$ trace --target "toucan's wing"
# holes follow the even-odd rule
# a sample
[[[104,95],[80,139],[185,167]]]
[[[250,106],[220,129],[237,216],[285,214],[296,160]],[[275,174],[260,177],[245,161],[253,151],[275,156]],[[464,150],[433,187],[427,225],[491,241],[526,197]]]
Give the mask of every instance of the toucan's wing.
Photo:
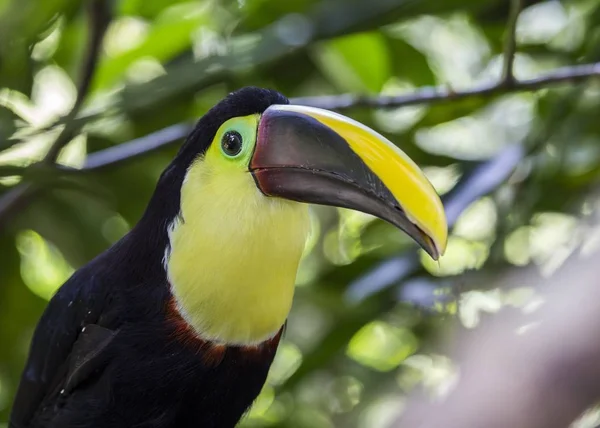
[[[97,324],[105,324],[102,319],[108,298],[108,290],[104,287],[84,268],[73,275],[59,290],[49,303],[36,328],[32,341],[28,358],[12,409],[10,427],[19,428],[27,427],[44,406],[54,404],[58,396],[72,389],[107,359],[103,352],[116,332]]]

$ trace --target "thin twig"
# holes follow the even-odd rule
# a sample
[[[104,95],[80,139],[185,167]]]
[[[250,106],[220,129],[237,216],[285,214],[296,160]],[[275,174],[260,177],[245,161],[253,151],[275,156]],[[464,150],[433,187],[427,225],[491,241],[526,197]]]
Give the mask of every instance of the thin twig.
[[[86,97],[91,85],[92,80],[98,61],[104,35],[111,19],[111,11],[109,8],[110,2],[103,0],[93,0],[89,6],[90,30],[90,35],[79,81],[76,100],[72,108],[65,118],[65,125],[58,137],[48,151],[44,159],[45,163],[53,163],[56,159],[61,150],[73,137],[77,130],[74,121]]]
[[[517,45],[516,40],[516,34],[518,18],[523,8],[524,4],[524,0],[511,0],[511,5],[509,18],[506,29],[504,55],[504,61],[502,77],[501,83],[509,88],[515,81],[514,72],[514,64]]]
[[[81,170],[86,172],[97,170],[108,166],[112,166],[138,157],[145,154],[150,153],[177,142],[186,137],[191,130],[191,126],[186,124],[176,124],[153,133],[130,141],[89,155],[86,160],[85,164]]]
[[[596,63],[558,68],[534,78],[515,81],[510,87],[506,87],[499,83],[486,83],[467,90],[455,91],[444,86],[422,88],[410,94],[393,96],[363,96],[351,94],[296,98],[291,100],[294,104],[298,104],[334,110],[346,110],[359,107],[370,108],[396,108],[413,105],[418,105],[454,101],[466,98],[481,97],[514,92],[522,92],[539,90],[560,83],[574,83],[600,77],[600,62]]]

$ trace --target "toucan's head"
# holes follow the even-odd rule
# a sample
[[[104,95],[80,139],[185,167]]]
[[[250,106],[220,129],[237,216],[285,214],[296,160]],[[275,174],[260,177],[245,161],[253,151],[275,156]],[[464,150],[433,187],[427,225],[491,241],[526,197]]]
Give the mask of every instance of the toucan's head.
[[[402,151],[383,136],[356,121],[326,110],[292,105],[278,92],[255,88],[246,88],[231,94],[207,113],[199,122],[171,166],[184,171],[180,192],[180,211],[170,227],[170,244],[167,266],[170,281],[184,317],[211,338],[230,342],[245,343],[259,340],[271,334],[276,323],[279,328],[289,309],[291,290],[281,295],[281,288],[291,288],[308,229],[306,204],[320,204],[348,208],[374,215],[396,226],[410,236],[433,258],[437,260],[446,247],[447,227],[442,203],[432,186],[417,165]],[[247,332],[238,323],[217,321],[220,317],[250,306],[256,307],[259,315],[278,311],[260,299],[275,302],[283,311],[274,318],[246,314]]]

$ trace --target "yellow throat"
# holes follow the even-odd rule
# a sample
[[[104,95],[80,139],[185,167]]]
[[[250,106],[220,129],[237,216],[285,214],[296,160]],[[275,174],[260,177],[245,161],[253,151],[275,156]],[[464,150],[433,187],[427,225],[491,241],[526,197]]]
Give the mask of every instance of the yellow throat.
[[[167,273],[180,314],[202,338],[228,344],[246,345],[259,343],[276,334],[285,322],[291,307],[297,270],[310,229],[307,205],[281,199],[265,197],[257,187],[245,164],[225,159],[219,154],[219,144],[211,144],[205,156],[195,161],[189,168],[181,190],[181,219],[175,219],[169,230],[170,246],[166,259]],[[243,118],[251,125],[259,119],[256,115]]]

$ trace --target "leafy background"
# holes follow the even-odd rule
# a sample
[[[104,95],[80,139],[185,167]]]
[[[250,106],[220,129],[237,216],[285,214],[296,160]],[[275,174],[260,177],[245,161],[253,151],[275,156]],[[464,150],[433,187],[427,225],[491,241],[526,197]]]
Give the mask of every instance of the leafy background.
[[[384,427],[402,412],[407,394],[420,387],[433,399],[445,396],[456,378],[456,368],[438,344],[452,339],[456,331],[476,328],[481,318],[507,308],[524,308],[537,293],[525,284],[499,289],[496,279],[507,270],[535,264],[543,275],[551,275],[573,252],[585,252],[597,246],[600,231],[585,220],[595,207],[588,191],[597,185],[600,171],[600,86],[596,82],[566,79],[562,85],[538,84],[535,92],[522,91],[509,81],[479,96],[454,97],[452,93],[493,86],[502,78],[507,24],[519,47],[513,57],[515,79],[531,79],[559,68],[568,75],[575,65],[600,60],[599,0],[525,1],[513,34],[508,0],[201,0],[197,1],[137,0],[100,1],[52,0],[0,0],[0,427],[6,426],[13,395],[25,360],[32,331],[47,301],[72,272],[118,240],[139,218],[159,176],[192,122],[230,91],[248,84],[275,88],[300,102],[338,109],[386,135],[422,166],[444,199],[452,229],[447,254],[435,264],[390,226],[360,213],[314,206],[313,230],[298,277],[297,293],[287,333],[264,391],[241,426],[314,427]],[[437,85],[445,94],[434,103],[424,102]],[[384,108],[373,107],[386,96],[399,97]],[[371,96],[367,98],[326,97],[346,93]],[[103,43],[94,56],[94,37],[103,36]],[[600,421],[588,417],[590,428]]]

